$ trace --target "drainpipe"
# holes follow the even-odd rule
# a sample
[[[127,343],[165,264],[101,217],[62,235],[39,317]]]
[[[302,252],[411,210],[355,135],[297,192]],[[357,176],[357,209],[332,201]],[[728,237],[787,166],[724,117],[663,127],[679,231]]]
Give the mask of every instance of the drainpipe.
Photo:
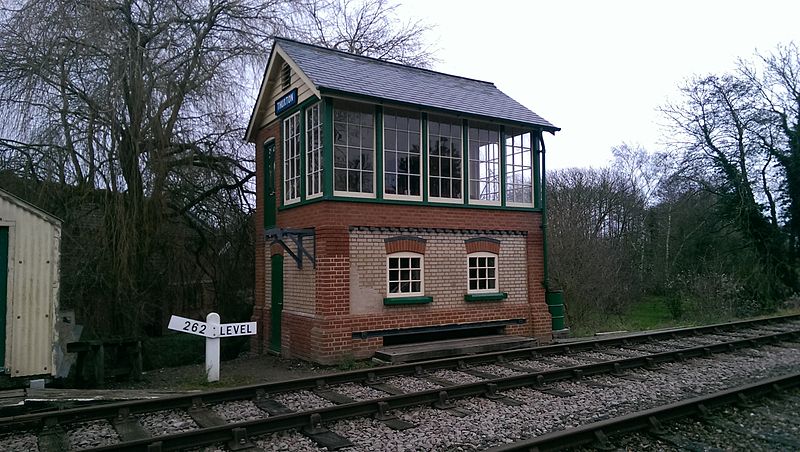
[[[547,232],[546,177],[546,160],[545,155],[546,151],[543,136],[543,132],[538,132],[538,138],[540,143],[541,157],[541,206],[542,210],[541,217],[541,223],[543,250],[543,271],[544,275],[542,283],[546,292],[550,291],[549,282],[548,249]]]

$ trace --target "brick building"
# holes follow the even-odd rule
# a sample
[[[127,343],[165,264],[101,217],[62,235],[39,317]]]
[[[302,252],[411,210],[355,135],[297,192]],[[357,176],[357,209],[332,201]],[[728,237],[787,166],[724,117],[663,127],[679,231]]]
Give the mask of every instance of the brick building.
[[[448,337],[463,337],[501,332],[551,340],[550,316],[545,302],[541,183],[544,163],[542,133],[560,130],[497,89],[493,84],[353,55],[279,38],[275,42],[245,138],[257,146],[257,226],[256,281],[254,320],[260,323],[257,349],[328,364],[344,359],[369,357],[379,346]]]

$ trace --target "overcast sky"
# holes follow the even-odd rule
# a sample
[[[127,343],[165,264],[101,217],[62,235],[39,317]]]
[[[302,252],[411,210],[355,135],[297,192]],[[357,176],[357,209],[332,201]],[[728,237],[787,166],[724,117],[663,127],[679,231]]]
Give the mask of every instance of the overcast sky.
[[[545,135],[548,168],[606,165],[611,157],[611,148],[622,143],[639,144],[651,151],[664,149],[661,115],[655,110],[669,99],[677,99],[677,86],[688,77],[732,70],[738,57],[751,58],[755,50],[770,51],[779,43],[800,42],[800,1],[751,0],[710,1],[706,0],[634,1],[545,1],[401,0],[403,15],[422,18],[437,28],[428,36],[437,48],[435,70],[492,82],[507,94],[563,130],[554,136]]]

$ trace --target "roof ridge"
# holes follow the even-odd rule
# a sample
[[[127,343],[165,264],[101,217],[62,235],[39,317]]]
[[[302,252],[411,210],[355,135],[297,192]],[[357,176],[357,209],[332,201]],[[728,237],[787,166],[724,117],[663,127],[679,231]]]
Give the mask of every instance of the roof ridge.
[[[333,53],[337,53],[347,57],[352,57],[387,65],[397,66],[414,70],[465,80],[487,84],[493,86],[495,86],[493,82],[456,75],[430,69],[413,66],[368,56],[355,54],[314,44],[311,44],[293,39],[279,36],[275,36],[272,38],[276,41],[284,41],[318,49],[323,51],[327,51]]]

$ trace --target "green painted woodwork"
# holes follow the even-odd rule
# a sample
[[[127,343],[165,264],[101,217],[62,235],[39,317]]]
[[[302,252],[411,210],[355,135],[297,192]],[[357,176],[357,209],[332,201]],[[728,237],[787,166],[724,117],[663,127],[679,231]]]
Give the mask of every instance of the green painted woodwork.
[[[0,367],[5,367],[5,354],[6,326],[7,302],[8,276],[9,235],[9,227],[0,227]]]
[[[507,204],[506,198],[507,184],[506,151],[505,132],[505,128],[501,125],[499,130],[500,150],[500,159],[499,165],[500,172],[499,187],[501,199],[501,206],[505,207]]]
[[[267,229],[275,226],[276,222],[276,204],[275,181],[275,140],[270,140],[264,144],[264,208],[264,228]]]
[[[507,299],[508,295],[506,292],[500,292],[496,293],[474,294],[465,294],[464,298],[466,302],[474,302],[499,301]]]
[[[306,114],[306,109],[304,106],[300,111],[299,123],[300,145],[299,153],[300,167],[300,199],[301,201],[306,199],[306,177],[307,173],[306,168]]]
[[[531,207],[522,207],[510,206],[504,207],[493,205],[460,204],[452,203],[428,201],[429,202],[402,200],[366,198],[339,196],[334,195],[315,198],[279,207],[278,210],[282,211],[327,200],[328,201],[334,201],[361,203],[384,204],[416,206],[447,207],[502,211],[515,211],[538,212],[542,209]]]
[[[271,255],[271,300],[270,325],[269,350],[276,353],[280,353],[281,349],[281,323],[284,293],[284,282],[283,277],[284,271],[284,256],[279,254]]]
[[[462,150],[463,148],[462,157],[463,181],[462,197],[464,205],[469,205],[469,136],[468,123],[466,119],[462,119]]]
[[[383,304],[388,306],[393,305],[425,304],[431,303],[433,300],[433,298],[429,296],[418,296],[416,297],[397,297],[387,298],[389,297],[383,299]]]
[[[563,292],[559,290],[554,291],[548,291],[546,294],[546,301],[551,318],[552,329],[555,331],[563,330],[565,327],[565,314]]]
[[[383,199],[384,182],[383,161],[383,107],[376,104],[374,118],[375,116],[375,154],[374,177],[376,185],[376,198],[379,200]]]
[[[428,115],[425,113],[421,113],[422,136],[421,143],[421,167],[422,171],[421,180],[422,198],[423,202],[428,202],[428,165],[429,167],[428,154],[429,151],[428,146]]]
[[[531,132],[531,138],[533,146],[533,168],[534,188],[533,186],[534,194],[534,207],[539,208],[541,207],[541,190],[540,167],[540,156],[539,135],[543,132],[536,130]]]
[[[541,211],[542,213],[541,218],[543,265],[543,279],[542,284],[546,291],[549,291],[549,267],[547,223],[547,207],[546,200],[547,196],[546,189],[546,150],[543,141],[541,141]],[[541,132],[537,135],[537,140],[542,140],[542,135]]]
[[[333,195],[333,105],[330,98],[323,98],[322,117],[323,163],[323,198],[334,196]]]

